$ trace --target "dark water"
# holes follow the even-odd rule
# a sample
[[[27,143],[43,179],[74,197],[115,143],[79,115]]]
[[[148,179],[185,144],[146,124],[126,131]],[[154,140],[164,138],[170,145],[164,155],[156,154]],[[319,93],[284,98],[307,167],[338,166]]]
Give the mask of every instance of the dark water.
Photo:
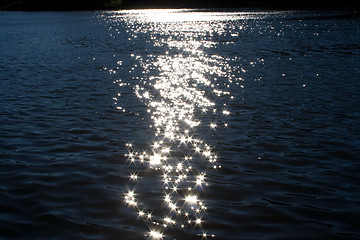
[[[360,127],[360,19],[341,12],[232,12],[174,11],[93,12],[0,12],[0,239],[160,239],[257,239],[360,239]]]

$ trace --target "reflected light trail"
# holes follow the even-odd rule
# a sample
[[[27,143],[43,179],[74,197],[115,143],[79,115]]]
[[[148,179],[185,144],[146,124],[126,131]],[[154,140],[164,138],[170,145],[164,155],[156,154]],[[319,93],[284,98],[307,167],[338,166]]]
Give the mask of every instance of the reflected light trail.
[[[135,76],[133,90],[136,96],[146,107],[151,120],[150,128],[153,135],[153,141],[144,149],[137,150],[136,144],[127,143],[128,152],[127,156],[132,170],[129,176],[129,191],[123,195],[125,203],[136,211],[138,217],[148,224],[149,232],[148,236],[152,239],[163,239],[168,228],[187,229],[191,232],[199,228],[198,235],[202,238],[215,236],[201,230],[207,221],[205,215],[207,208],[204,189],[207,185],[207,173],[221,167],[213,147],[205,141],[202,137],[228,124],[218,124],[218,118],[222,121],[226,116],[231,114],[225,105],[216,104],[218,99],[226,97],[233,99],[229,91],[224,90],[231,80],[229,68],[224,57],[205,51],[216,47],[217,42],[213,41],[214,35],[224,32],[225,24],[216,24],[212,22],[236,18],[241,18],[245,14],[219,13],[201,13],[188,10],[139,10],[114,12],[107,18],[116,22],[121,21],[125,24],[131,39],[135,39],[142,35],[151,38],[145,42],[153,47],[154,51],[132,55],[142,69],[143,77]],[[145,185],[147,191],[151,193],[147,198],[142,198],[141,185]]]

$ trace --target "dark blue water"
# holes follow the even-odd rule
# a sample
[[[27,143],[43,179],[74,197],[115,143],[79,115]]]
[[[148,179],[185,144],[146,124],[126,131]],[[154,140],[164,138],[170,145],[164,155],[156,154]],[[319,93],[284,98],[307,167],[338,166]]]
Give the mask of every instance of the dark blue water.
[[[217,12],[180,10],[176,11],[157,11],[89,12],[0,12],[0,239],[259,239],[360,239],[360,127],[360,19],[343,12],[273,12],[245,11]]]

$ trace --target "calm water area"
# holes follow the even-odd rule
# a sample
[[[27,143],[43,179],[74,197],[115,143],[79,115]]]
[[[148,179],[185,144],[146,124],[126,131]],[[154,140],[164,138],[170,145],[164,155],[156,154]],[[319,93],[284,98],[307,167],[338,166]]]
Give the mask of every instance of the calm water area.
[[[253,240],[278,239],[360,239],[360,18],[348,11],[309,11],[213,10],[179,9],[76,12],[0,12],[0,239],[175,239],[179,240],[198,239]]]

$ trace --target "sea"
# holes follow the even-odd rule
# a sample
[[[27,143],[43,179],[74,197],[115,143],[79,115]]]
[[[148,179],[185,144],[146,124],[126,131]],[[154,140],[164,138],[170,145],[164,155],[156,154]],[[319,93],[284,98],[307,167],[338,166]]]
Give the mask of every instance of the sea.
[[[257,9],[148,9],[142,10],[59,12],[0,12],[0,239],[60,239],[187,240],[194,239],[255,240],[322,239],[333,240],[360,239],[360,20],[358,12],[350,10],[335,10],[277,11]]]

